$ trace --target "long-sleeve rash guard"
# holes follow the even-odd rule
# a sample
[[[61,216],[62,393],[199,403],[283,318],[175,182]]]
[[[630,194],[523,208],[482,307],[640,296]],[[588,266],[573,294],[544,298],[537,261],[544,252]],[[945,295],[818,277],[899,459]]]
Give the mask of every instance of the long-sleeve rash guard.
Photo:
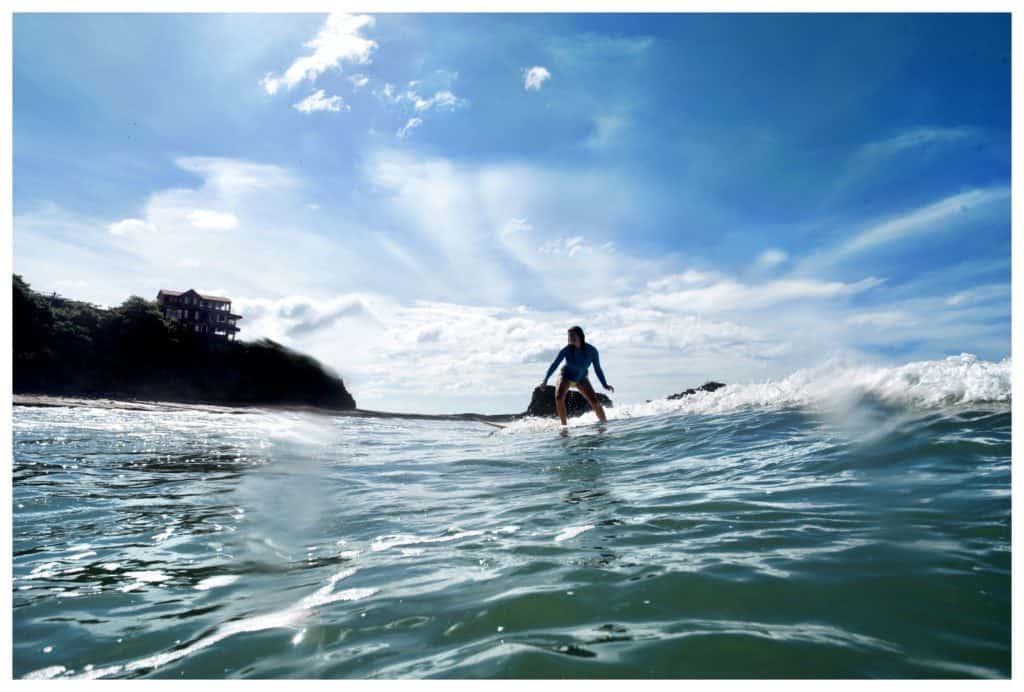
[[[569,370],[566,374],[567,379],[578,381],[587,376],[587,368],[592,363],[596,373],[603,387],[608,387],[605,377],[600,365],[598,350],[593,345],[586,343],[584,349],[579,349],[568,345],[562,348],[549,368],[544,379],[545,384],[564,357]]]

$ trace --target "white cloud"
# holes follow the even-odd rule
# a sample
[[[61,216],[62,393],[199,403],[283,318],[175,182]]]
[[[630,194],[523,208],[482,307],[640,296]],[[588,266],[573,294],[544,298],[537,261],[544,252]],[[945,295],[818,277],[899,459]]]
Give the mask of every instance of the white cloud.
[[[404,138],[415,128],[421,125],[427,112],[432,110],[451,111],[467,106],[468,101],[455,95],[449,86],[456,80],[457,73],[438,70],[431,74],[428,80],[411,80],[404,91],[398,91],[393,84],[387,83],[374,94],[387,104],[399,106],[408,116],[406,123],[395,134],[400,138]],[[424,87],[433,87],[434,93],[430,96],[424,95],[430,92],[430,88]]]
[[[354,90],[358,90],[367,85],[369,81],[369,77],[363,74],[353,74],[348,77],[348,79],[352,84]]]
[[[319,89],[301,101],[292,105],[295,109],[307,114],[319,111],[325,111],[338,112],[342,110],[349,111],[350,107],[344,103],[342,97],[337,95],[326,97],[324,89]]]
[[[548,69],[542,66],[534,66],[524,71],[524,90],[539,90],[544,82],[552,77]]]
[[[282,75],[267,74],[261,82],[268,94],[273,94],[283,87],[290,90],[303,80],[315,81],[319,75],[331,68],[340,68],[341,63],[348,62],[363,64],[370,62],[371,53],[379,46],[376,42],[361,35],[362,30],[374,25],[373,17],[366,15],[352,15],[340,13],[332,13],[327,18],[323,26],[314,38],[303,45],[314,50],[312,54],[297,58]]]
[[[432,97],[424,98],[413,92],[407,92],[416,110],[420,112],[436,107],[439,109],[453,110],[464,102],[457,97],[449,90],[436,92]]]
[[[203,180],[201,196],[231,199],[246,195],[275,191],[286,191],[301,184],[299,179],[289,170],[280,166],[219,157],[181,157],[174,160],[176,165],[180,168],[194,174]],[[189,193],[194,192],[190,187],[183,191]]]
[[[409,81],[407,88],[401,92],[397,91],[392,83],[387,83],[375,94],[382,100],[391,104],[399,104],[406,103],[412,106],[415,112],[422,113],[433,108],[440,110],[452,110],[467,105],[467,100],[457,97],[449,88],[436,90],[432,96],[425,96],[421,91],[422,81],[418,80]]]
[[[400,138],[405,138],[414,129],[420,126],[423,122],[421,118],[413,117],[408,120],[405,125],[400,128],[396,133],[396,136]]]
[[[230,213],[207,210],[195,210],[188,214],[188,219],[192,226],[199,229],[220,230],[230,230],[238,227],[239,223],[239,219],[234,214]]]
[[[280,339],[300,337],[332,327],[338,322],[347,318],[376,321],[376,317],[368,306],[367,297],[361,294],[347,294],[319,300],[299,295],[291,295],[280,299],[238,298],[233,303],[233,309],[251,323],[262,322],[262,331],[273,335]]]
[[[125,235],[141,233],[157,233],[157,227],[151,223],[135,218],[130,218],[110,224],[108,227],[110,233],[116,235]]]

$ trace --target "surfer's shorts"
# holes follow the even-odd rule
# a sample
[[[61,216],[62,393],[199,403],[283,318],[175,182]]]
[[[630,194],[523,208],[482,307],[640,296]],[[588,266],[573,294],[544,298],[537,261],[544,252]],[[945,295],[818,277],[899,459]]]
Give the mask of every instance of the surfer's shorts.
[[[570,380],[565,377],[566,366],[563,366],[559,371],[554,384],[556,392],[564,378],[568,383],[568,389],[576,388],[578,390],[583,391],[584,388],[579,387],[581,383],[585,382],[589,389],[593,391],[593,388],[589,381],[588,376],[584,375],[580,380]]]

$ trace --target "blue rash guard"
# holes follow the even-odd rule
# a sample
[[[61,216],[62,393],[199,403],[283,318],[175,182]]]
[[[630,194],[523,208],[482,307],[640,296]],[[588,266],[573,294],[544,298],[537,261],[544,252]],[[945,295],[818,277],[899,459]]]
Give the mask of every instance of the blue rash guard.
[[[579,381],[587,376],[587,368],[592,362],[596,373],[603,387],[608,388],[599,360],[598,349],[587,342],[582,350],[568,345],[562,348],[548,370],[544,379],[545,385],[563,357],[566,361],[567,370],[565,377],[573,381]]]

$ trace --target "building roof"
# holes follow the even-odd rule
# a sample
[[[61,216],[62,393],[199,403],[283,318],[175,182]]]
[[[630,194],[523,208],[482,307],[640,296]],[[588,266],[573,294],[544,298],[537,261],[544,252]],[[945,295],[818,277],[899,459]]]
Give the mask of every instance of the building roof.
[[[164,289],[160,289],[158,295],[179,296],[189,292],[194,293],[204,300],[208,300],[220,302],[231,302],[231,299],[226,297],[201,294],[193,289],[189,289],[185,291],[175,291]]]

